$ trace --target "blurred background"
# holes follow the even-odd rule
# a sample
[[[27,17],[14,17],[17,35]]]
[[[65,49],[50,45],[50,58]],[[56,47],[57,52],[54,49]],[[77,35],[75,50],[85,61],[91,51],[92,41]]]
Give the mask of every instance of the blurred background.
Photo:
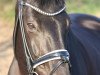
[[[15,4],[16,0],[0,0],[0,75],[7,75],[8,70],[10,65],[13,58],[13,52],[12,37],[14,25],[14,19],[15,11],[14,13]],[[66,10],[69,14],[72,13],[81,13],[90,14],[96,16],[100,18],[100,0],[69,0],[65,2],[67,3],[66,4],[67,10]]]

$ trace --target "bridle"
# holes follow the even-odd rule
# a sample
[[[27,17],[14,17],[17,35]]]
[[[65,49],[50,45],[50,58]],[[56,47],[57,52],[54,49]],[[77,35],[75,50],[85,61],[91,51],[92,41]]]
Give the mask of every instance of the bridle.
[[[63,10],[64,12],[65,7],[61,9],[62,10],[55,12],[57,13],[48,13],[43,11],[36,7],[24,2],[20,0],[18,3],[18,11],[19,11],[18,15],[18,19],[16,20],[19,20],[20,28],[21,28],[21,32],[23,43],[25,53],[26,59],[27,67],[29,74],[30,75],[35,75],[33,74],[37,75],[39,74],[35,72],[36,67],[40,65],[53,60],[58,60],[58,59],[62,60],[60,61],[56,64],[57,66],[51,71],[50,75],[51,75],[56,71],[58,67],[64,63],[69,63],[69,55],[68,51],[64,49],[56,50],[53,51],[42,56],[35,60],[33,60],[32,56],[28,47],[27,41],[26,38],[24,26],[23,21],[22,15],[23,11],[22,13],[23,6],[27,6],[30,7],[39,13],[43,15],[52,16],[54,16],[60,14]]]
[[[65,63],[66,63],[70,64],[69,59],[69,55],[68,51],[64,49],[56,50],[53,51],[46,54],[42,56],[37,59],[33,60],[32,56],[29,49],[26,38],[24,26],[23,19],[23,14],[22,16],[23,10],[22,12],[23,6],[27,6],[30,7],[39,13],[43,15],[50,16],[54,16],[59,14],[65,10],[65,7],[64,7],[60,10],[55,13],[48,13],[43,11],[36,7],[24,2],[21,0],[19,0],[18,3],[18,9],[19,13],[18,11],[17,23],[19,20],[19,23],[21,31],[22,38],[25,54],[27,66],[27,69],[29,73],[29,75],[38,75],[37,71],[36,73],[35,71],[36,67],[38,67],[40,65],[53,60],[57,60],[60,59],[60,61],[59,61],[51,72],[50,75],[54,75],[53,74],[57,69],[59,66]]]

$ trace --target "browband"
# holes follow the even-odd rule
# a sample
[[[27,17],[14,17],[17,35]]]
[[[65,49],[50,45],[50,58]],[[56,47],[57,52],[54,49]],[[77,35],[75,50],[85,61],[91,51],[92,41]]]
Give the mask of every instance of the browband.
[[[20,5],[22,5],[30,7],[39,13],[43,15],[52,16],[58,15],[59,14],[64,11],[66,7],[65,6],[61,9],[54,13],[49,13],[42,10],[37,7],[25,2],[21,1]]]

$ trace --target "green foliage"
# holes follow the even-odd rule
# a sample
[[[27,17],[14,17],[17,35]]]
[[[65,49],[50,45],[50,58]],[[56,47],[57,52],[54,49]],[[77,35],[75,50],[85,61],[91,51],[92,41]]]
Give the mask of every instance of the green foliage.
[[[14,14],[15,16],[14,11],[15,6],[14,8],[15,3],[14,2],[16,1],[12,0],[0,0],[0,19],[5,20],[9,22],[13,21],[14,19]]]
[[[100,12],[100,0],[71,0],[66,2],[67,7],[67,11],[70,13],[82,13],[93,14],[93,16],[96,12]]]

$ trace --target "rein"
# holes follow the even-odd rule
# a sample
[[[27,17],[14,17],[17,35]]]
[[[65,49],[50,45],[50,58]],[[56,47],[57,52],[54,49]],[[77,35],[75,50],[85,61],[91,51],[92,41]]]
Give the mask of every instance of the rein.
[[[43,15],[52,16],[58,15],[59,14],[64,11],[65,7],[61,9],[62,10],[55,12],[57,13],[48,13],[43,11],[38,8],[27,3],[24,3],[24,2],[20,0],[18,4],[18,8],[19,14],[18,12],[17,23],[19,19],[19,22],[21,30],[22,39],[25,53],[26,61],[27,65],[27,69],[29,73],[29,75],[38,75],[37,71],[36,73],[35,70],[39,65],[40,65],[53,60],[57,60],[60,59],[60,60],[56,65],[52,71],[51,70],[50,75],[54,75],[53,74],[57,69],[58,67],[59,69],[59,66],[65,63],[66,63],[70,64],[69,59],[69,54],[67,50],[63,49],[55,50],[44,55],[39,57],[38,59],[33,60],[32,56],[29,49],[26,38],[24,26],[23,19],[23,14],[22,16],[23,10],[22,12],[23,6],[23,5],[26,6],[30,7],[36,11]]]

